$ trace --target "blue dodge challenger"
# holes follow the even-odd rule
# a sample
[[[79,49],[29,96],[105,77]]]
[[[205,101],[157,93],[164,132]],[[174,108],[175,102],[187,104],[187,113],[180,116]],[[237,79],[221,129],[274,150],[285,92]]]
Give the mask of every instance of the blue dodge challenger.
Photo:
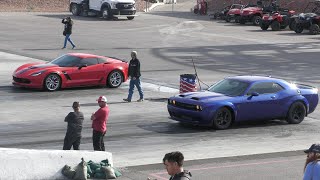
[[[167,107],[171,118],[182,123],[203,126],[212,126],[217,129],[226,129],[230,127],[233,122],[246,121],[254,120],[252,121],[279,119],[284,119],[291,124],[298,124],[302,122],[306,116],[314,111],[318,103],[318,89],[309,85],[290,83],[284,80],[265,76],[237,76],[233,77],[228,77],[214,84],[205,91],[184,93],[169,98]]]

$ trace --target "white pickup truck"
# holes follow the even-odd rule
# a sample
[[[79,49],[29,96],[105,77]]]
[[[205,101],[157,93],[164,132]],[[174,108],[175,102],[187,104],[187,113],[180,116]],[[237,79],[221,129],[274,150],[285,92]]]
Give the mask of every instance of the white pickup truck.
[[[76,16],[82,15],[83,16],[99,16],[108,19],[110,19],[114,17],[127,17],[127,19],[132,20],[136,15],[135,1],[133,0],[70,0],[70,5],[69,9],[72,14]]]

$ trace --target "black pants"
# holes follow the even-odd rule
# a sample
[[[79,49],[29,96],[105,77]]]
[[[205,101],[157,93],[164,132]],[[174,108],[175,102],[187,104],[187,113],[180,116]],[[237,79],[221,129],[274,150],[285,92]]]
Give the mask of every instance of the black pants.
[[[93,142],[93,147],[95,151],[105,151],[104,141],[103,139],[105,135],[105,132],[101,132],[93,130],[93,134],[92,138]]]
[[[73,145],[73,149],[75,150],[79,150],[79,148],[81,141],[81,137],[68,137],[67,134],[64,140],[63,150],[70,150]]]

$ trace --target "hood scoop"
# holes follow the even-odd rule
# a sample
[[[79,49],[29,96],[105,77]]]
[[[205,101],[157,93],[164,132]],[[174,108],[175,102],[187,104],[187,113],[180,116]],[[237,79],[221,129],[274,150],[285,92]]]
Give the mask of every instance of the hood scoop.
[[[195,100],[199,100],[199,98],[197,97],[192,97],[191,99]]]

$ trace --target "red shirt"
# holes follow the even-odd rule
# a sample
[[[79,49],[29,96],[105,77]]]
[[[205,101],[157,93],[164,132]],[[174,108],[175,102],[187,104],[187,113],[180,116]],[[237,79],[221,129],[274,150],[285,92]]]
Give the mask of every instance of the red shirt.
[[[106,104],[106,106],[97,110],[94,114],[95,118],[92,123],[92,126],[93,130],[98,131],[103,133],[106,132],[107,128],[106,124],[107,124],[108,117],[109,113],[109,108]]]

